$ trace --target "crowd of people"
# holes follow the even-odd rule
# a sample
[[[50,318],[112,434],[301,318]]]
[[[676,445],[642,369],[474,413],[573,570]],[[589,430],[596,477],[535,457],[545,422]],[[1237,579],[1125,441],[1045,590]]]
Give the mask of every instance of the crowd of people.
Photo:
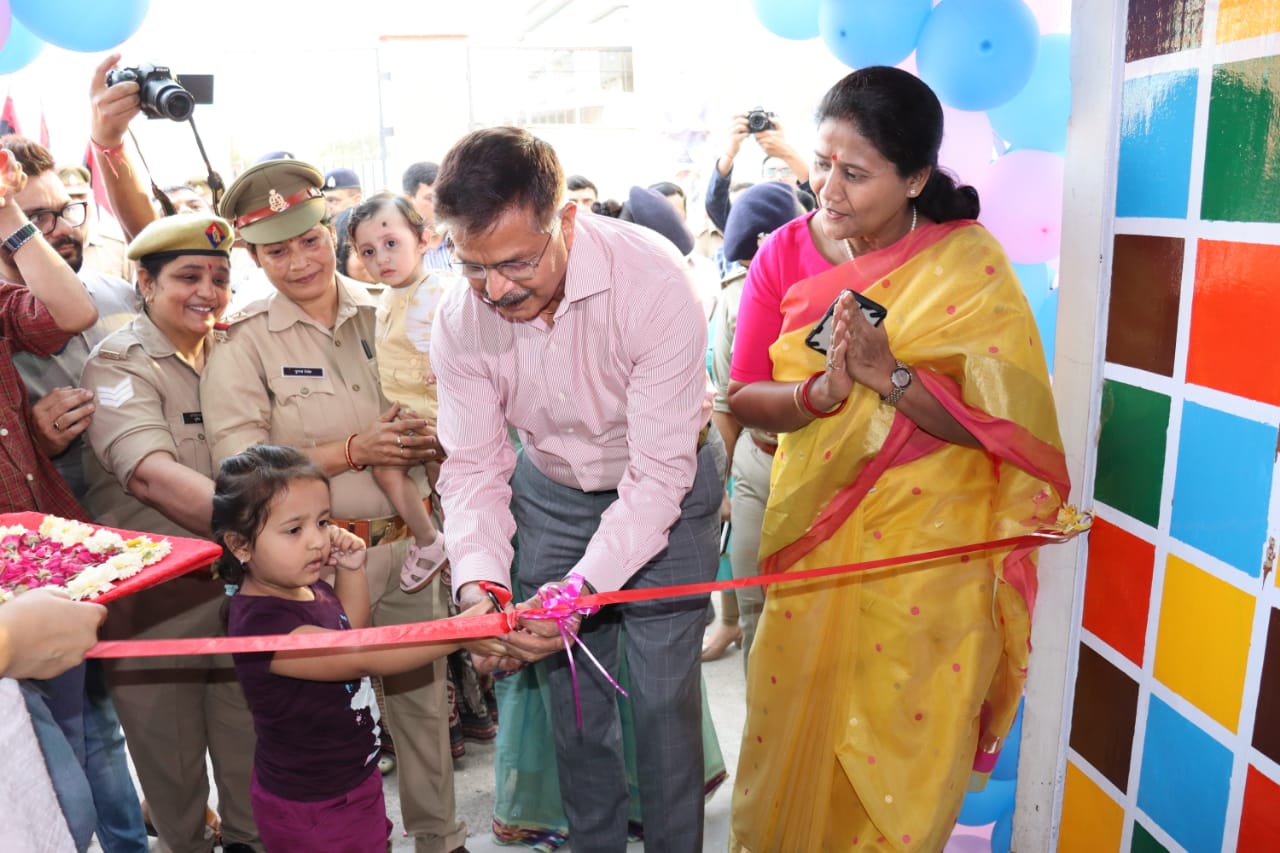
[[[776,117],[734,116],[704,200],[718,243],[707,253],[686,225],[686,192],[672,181],[632,187],[623,201],[603,199],[588,177],[566,174],[552,146],[521,127],[484,128],[465,135],[439,161],[410,166],[399,190],[365,195],[356,174],[274,152],[239,174],[220,198],[206,186],[172,185],[160,210],[123,140],[140,107],[136,82],[105,83],[115,55],[97,68],[91,90],[94,161],[126,241],[90,256],[93,203],[86,175],[22,137],[0,137],[0,512],[31,510],[164,536],[210,539],[224,549],[218,564],[100,606],[34,590],[0,605],[0,790],[4,849],[143,851],[151,831],[173,853],[387,850],[390,831],[381,775],[395,768],[403,826],[419,853],[465,850],[467,828],[457,818],[452,764],[468,738],[497,738],[493,832],[498,841],[538,850],[619,851],[638,838],[652,851],[702,851],[704,802],[733,773],[731,851],[940,851],[968,788],[994,765],[1025,683],[1035,582],[1034,551],[988,551],[885,570],[721,593],[671,596],[668,587],[845,564],[1005,538],[1052,521],[1069,488],[1037,326],[1003,250],[976,221],[980,198],[938,163],[943,111],[929,87],[897,68],[853,71],[822,97],[812,158],[793,149]],[[476,640],[95,660],[83,657],[96,640],[316,634],[498,612],[509,630]],[[748,710],[738,767],[726,769],[707,707],[700,666],[741,646]],[[734,161],[750,135],[767,155],[758,182],[734,183]],[[660,590],[651,598],[584,607],[582,596],[621,590]],[[37,771],[29,788],[10,771]]]

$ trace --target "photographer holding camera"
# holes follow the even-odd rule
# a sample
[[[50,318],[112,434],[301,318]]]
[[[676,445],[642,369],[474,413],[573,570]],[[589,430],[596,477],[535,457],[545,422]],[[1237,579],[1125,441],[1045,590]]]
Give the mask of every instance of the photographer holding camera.
[[[807,210],[813,207],[812,192],[808,185],[809,163],[787,140],[782,126],[775,114],[758,107],[750,111],[736,114],[731,118],[726,149],[717,160],[706,197],[705,206],[709,218],[723,234],[730,208],[729,190],[732,183],[734,161],[747,137],[752,137],[766,156],[762,168],[762,180],[785,180],[800,190],[798,196]]]

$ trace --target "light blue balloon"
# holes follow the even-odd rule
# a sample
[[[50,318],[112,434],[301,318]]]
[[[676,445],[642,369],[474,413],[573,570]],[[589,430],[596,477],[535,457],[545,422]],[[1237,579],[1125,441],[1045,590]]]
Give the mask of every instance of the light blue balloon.
[[[772,33],[783,38],[794,40],[802,40],[816,38],[819,34],[819,0],[753,0],[753,6],[757,16],[763,26]]]
[[[9,36],[0,52],[0,75],[7,75],[24,68],[34,60],[45,47],[45,43],[34,35],[17,20],[13,19],[10,26]]]
[[[1039,28],[1034,14],[1022,0],[941,0],[926,20],[917,47],[917,65],[921,78],[932,87],[941,101],[957,109],[973,111],[989,110],[1012,99],[1027,84],[1035,65],[1039,42]]]
[[[141,25],[149,8],[150,0],[41,0],[9,0],[14,21],[20,21],[35,35],[49,43],[68,50],[80,52],[100,52],[116,47],[135,33]]]
[[[991,853],[1010,853],[1012,845],[1013,813],[998,820],[993,828],[991,839]]]
[[[957,823],[964,826],[984,826],[992,823],[1013,812],[1016,781],[989,779],[985,790],[969,792],[964,799]]]
[[[820,34],[831,53],[844,64],[854,69],[874,65],[898,65],[915,49],[922,28],[932,8],[932,0],[821,0],[818,16]]]
[[[1064,151],[1071,104],[1070,63],[1070,37],[1067,33],[1041,36],[1037,61],[1028,83],[1014,98],[1002,105],[988,110],[988,116],[996,133],[1013,147],[1035,149],[1060,153]]]
[[[1021,700],[1013,724],[991,774],[991,778],[1001,780],[1011,780],[1016,779],[1021,743],[1024,700]],[[1045,275],[1046,289],[1048,280],[1047,266],[1042,264],[1037,266],[1045,269]]]
[[[1058,289],[1051,289],[1052,279],[1049,265],[1043,264],[1011,264],[1023,288],[1037,325],[1050,375],[1052,375],[1055,350],[1058,298]],[[1019,722],[1015,723],[1015,727],[1020,727],[1020,716]]]

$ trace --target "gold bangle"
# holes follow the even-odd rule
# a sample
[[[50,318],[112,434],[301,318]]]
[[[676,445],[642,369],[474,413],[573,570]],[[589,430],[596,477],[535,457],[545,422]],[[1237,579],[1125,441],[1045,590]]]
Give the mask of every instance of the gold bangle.
[[[813,415],[804,407],[801,401],[801,393],[805,382],[799,382],[795,384],[793,392],[793,402],[797,411],[809,420],[813,420]]]

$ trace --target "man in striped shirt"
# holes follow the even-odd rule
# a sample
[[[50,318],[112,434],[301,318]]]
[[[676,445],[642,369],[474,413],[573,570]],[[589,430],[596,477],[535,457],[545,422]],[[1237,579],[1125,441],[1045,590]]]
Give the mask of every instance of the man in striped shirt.
[[[447,455],[439,481],[455,595],[463,607],[487,600],[478,581],[510,585],[514,534],[519,548],[519,597],[533,597],[542,586],[568,595],[709,581],[716,573],[724,446],[707,425],[706,322],[684,263],[656,233],[608,217],[582,216],[564,198],[564,174],[551,146],[518,128],[492,128],[469,133],[445,157],[435,187],[436,213],[452,234],[457,269],[471,284],[445,295],[433,326],[431,357],[440,399],[439,436]],[[622,653],[630,668],[647,850],[701,851],[703,760],[700,735],[700,647],[707,596],[615,604],[573,625],[580,639],[612,674]],[[627,791],[616,700],[612,684],[589,664],[578,667],[577,695],[556,624],[523,618],[518,629],[502,637],[511,657],[482,663],[506,666],[547,656],[560,783],[575,851],[623,851],[627,841]],[[509,427],[519,436],[519,454],[508,437]]]

